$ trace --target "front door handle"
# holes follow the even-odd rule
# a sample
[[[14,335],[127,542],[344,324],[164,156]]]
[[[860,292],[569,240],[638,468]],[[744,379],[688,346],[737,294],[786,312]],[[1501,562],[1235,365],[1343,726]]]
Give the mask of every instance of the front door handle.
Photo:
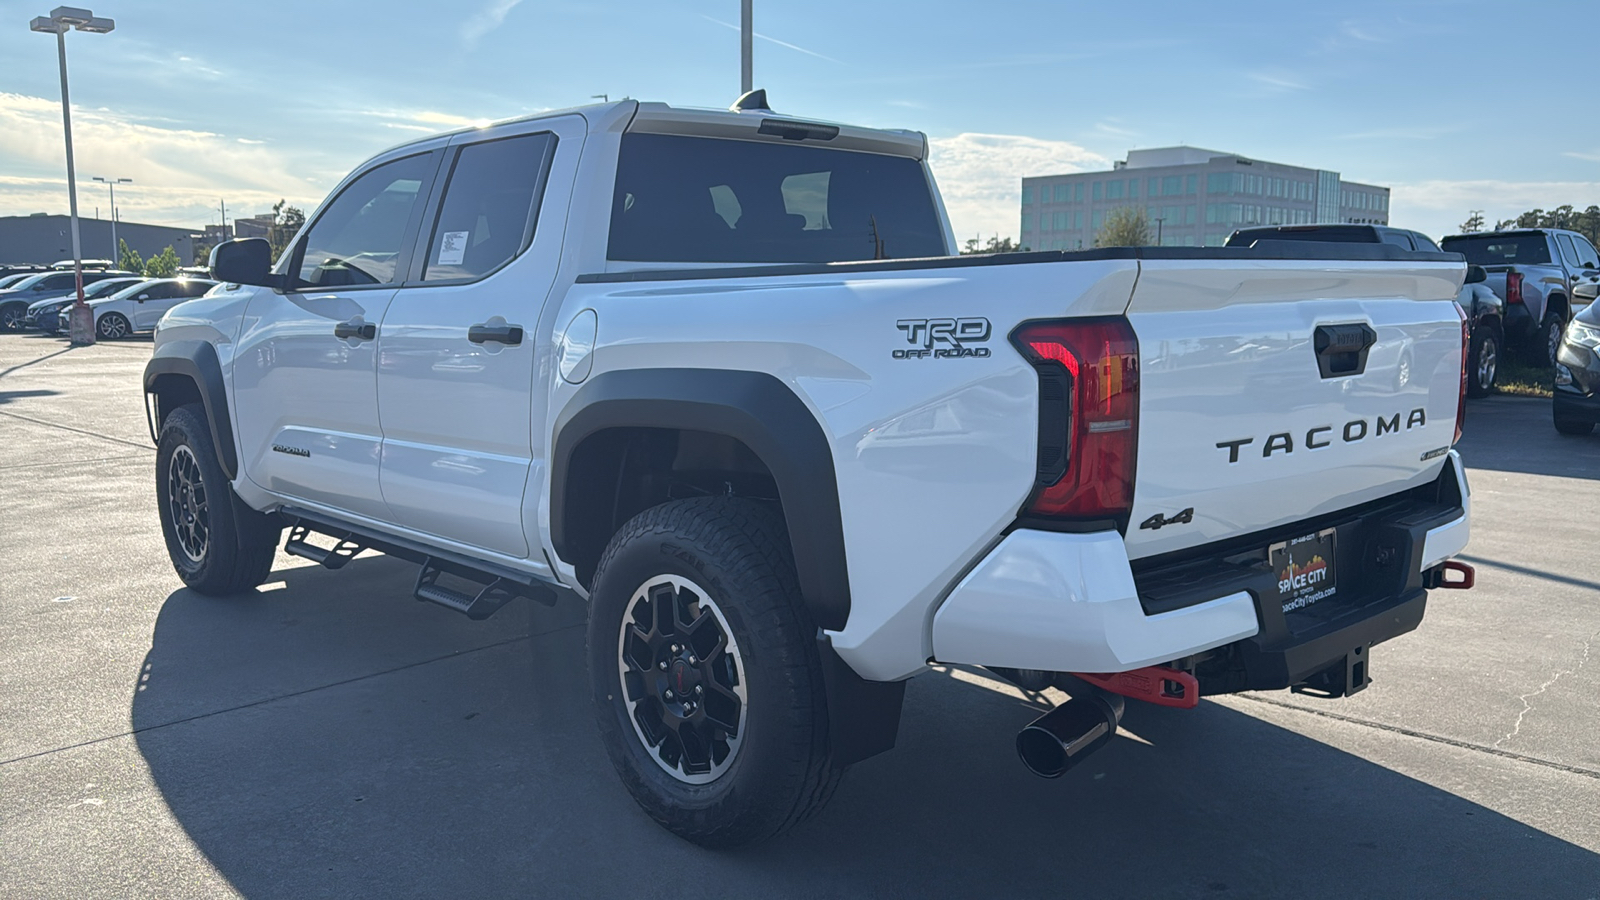
[[[470,326],[468,333],[468,340],[474,343],[481,344],[493,342],[513,346],[521,344],[523,337],[523,327],[518,325],[481,323]]]
[[[369,341],[375,339],[377,330],[375,323],[362,322],[357,320],[352,320],[339,323],[334,328],[335,337],[342,339],[351,339],[363,341]]]

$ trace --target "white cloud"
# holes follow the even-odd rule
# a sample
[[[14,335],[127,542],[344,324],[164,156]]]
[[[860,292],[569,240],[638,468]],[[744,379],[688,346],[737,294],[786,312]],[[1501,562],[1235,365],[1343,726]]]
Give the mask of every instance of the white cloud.
[[[1011,135],[964,133],[951,137],[930,139],[930,164],[938,183],[959,242],[975,234],[1017,237],[1020,217],[1020,190],[1022,177],[1054,174],[1110,167],[1109,160],[1074,143]]]
[[[523,0],[492,0],[488,4],[467,18],[460,28],[459,34],[463,44],[471,48],[484,36],[499,27],[513,8],[520,4]]]
[[[79,176],[79,206],[84,215],[107,203],[102,187],[89,179],[96,174],[134,179],[117,194],[123,219],[195,227],[206,224],[219,199],[226,198],[232,211],[246,206],[248,215],[266,209],[286,195],[292,204],[313,205],[323,190],[305,190],[306,181],[292,172],[285,155],[264,145],[195,129],[163,127],[101,111],[75,108],[73,126],[75,159]],[[0,92],[0,154],[12,174],[0,178],[0,215],[24,215],[34,212],[65,212],[67,205],[59,104],[57,100]],[[299,194],[284,191],[290,186],[300,186]]]
[[[1593,204],[1600,204],[1600,182],[1517,182],[1498,180],[1470,180],[1458,181],[1432,180],[1392,185],[1390,223],[1398,227],[1412,228],[1437,237],[1456,232],[1459,224],[1467,219],[1471,210],[1482,210],[1489,225],[1535,208],[1550,209],[1567,203],[1581,209]]]
[[[1303,91],[1308,89],[1307,85],[1293,75],[1281,72],[1253,72],[1248,74],[1249,78],[1273,93],[1280,93],[1292,91]]]

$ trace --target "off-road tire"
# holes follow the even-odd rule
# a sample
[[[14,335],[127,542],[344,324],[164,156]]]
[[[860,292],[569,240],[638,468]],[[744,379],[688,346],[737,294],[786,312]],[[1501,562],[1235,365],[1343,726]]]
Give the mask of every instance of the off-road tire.
[[[264,582],[270,573],[281,529],[278,518],[253,511],[235,496],[218,460],[203,406],[190,403],[167,414],[161,430],[156,467],[156,492],[162,530],[170,558],[178,575],[191,590],[213,597],[245,593]],[[175,483],[175,460],[198,490],[190,490],[189,500],[198,493],[203,510],[204,543],[196,544],[195,529],[179,520],[186,516],[181,487]]]
[[[728,848],[763,840],[785,832],[825,805],[842,772],[829,761],[828,717],[815,624],[803,605],[783,519],[774,505],[730,496],[671,501],[636,515],[614,536],[599,562],[591,594],[588,647],[592,692],[602,741],[624,785],[647,814],[676,835],[708,848]],[[624,688],[619,637],[637,592],[667,576],[688,580],[703,589],[721,612],[736,647],[745,691],[742,737],[722,772],[706,783],[688,783],[666,769],[631,717]]]
[[[1555,414],[1553,418],[1554,427],[1560,434],[1574,436],[1582,436],[1591,434],[1596,426],[1596,421],[1591,418],[1574,417]]]
[[[1467,361],[1468,369],[1468,396],[1473,397],[1484,397],[1494,392],[1503,348],[1503,339],[1498,327],[1485,324],[1474,329],[1469,346]],[[1483,355],[1488,352],[1488,359]]]

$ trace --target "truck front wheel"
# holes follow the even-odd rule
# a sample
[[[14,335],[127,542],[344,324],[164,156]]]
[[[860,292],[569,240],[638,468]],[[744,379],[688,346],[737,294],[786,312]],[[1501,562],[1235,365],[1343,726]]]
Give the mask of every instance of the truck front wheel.
[[[783,519],[771,505],[727,496],[672,501],[638,514],[613,537],[600,562],[593,582],[588,638],[590,677],[602,741],[624,784],[647,814],[682,838],[707,847],[726,848],[769,838],[789,829],[827,802],[840,775],[828,758],[827,718],[816,630],[802,604]]]
[[[174,410],[165,417],[158,446],[156,487],[160,520],[169,556],[178,575],[188,587],[204,595],[220,596],[241,593],[262,584],[270,572],[281,528],[276,519],[250,509],[237,500],[218,460],[202,406],[193,403]]]

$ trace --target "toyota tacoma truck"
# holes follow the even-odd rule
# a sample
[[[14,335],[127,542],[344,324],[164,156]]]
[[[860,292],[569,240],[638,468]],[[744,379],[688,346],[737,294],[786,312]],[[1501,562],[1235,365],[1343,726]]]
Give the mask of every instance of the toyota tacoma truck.
[[[846,766],[893,747],[907,679],[938,665],[983,666],[1025,686],[1061,685],[1072,698],[1019,731],[1017,752],[1035,773],[1057,776],[1114,736],[1126,700],[1192,708],[1203,694],[1288,688],[1338,698],[1368,685],[1372,647],[1418,627],[1430,588],[1467,586],[1468,487],[1454,446],[1463,417],[1463,323],[1454,301],[1466,269],[1459,256],[1382,246],[1262,242],[1251,248],[1133,248],[959,257],[921,134],[802,120],[772,112],[757,91],[723,112],[623,101],[442,134],[382,152],[340,183],[274,265],[263,240],[221,243],[210,260],[219,288],[164,315],[145,375],[162,533],[179,577],[204,595],[245,593],[266,579],[285,529],[284,551],[338,570],[369,549],[416,563],[415,597],[480,619],[518,597],[550,603],[563,588],[588,602],[587,656],[599,733],[621,780],[648,815],[687,840],[722,848],[778,835],[826,802]]]
[[[1474,233],[1446,237],[1440,242],[1444,250],[1462,254],[1469,263],[1481,266],[1487,271],[1487,286],[1505,302],[1505,335],[1524,350],[1528,357],[1541,366],[1553,365],[1568,321],[1582,304],[1573,304],[1577,286],[1600,282],[1600,255],[1586,237],[1577,232],[1554,229],[1526,229],[1520,230]]]

